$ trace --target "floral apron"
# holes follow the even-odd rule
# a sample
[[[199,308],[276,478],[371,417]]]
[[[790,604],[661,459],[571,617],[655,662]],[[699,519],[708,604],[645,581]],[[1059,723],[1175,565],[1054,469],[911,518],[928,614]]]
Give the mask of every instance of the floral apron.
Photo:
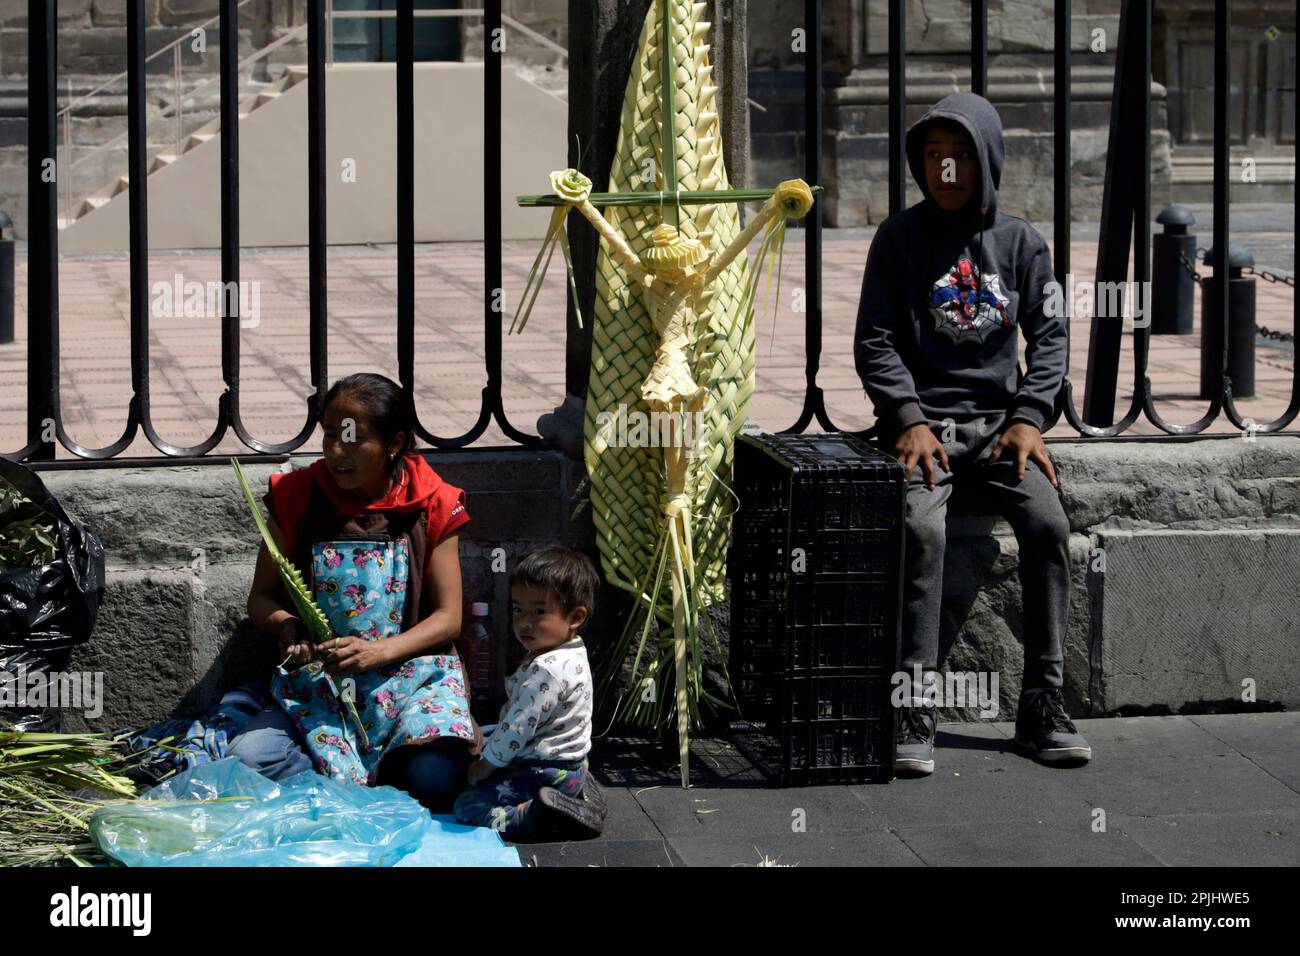
[[[336,779],[374,784],[382,758],[397,747],[443,740],[472,742],[475,737],[460,658],[454,653],[422,656],[373,671],[329,677],[318,662],[289,672],[280,667],[272,677],[272,694],[300,732],[317,771]],[[428,595],[421,592],[427,549],[427,512],[372,511],[352,516],[335,514],[320,489],[314,485],[307,513],[299,522],[294,564],[311,571],[306,579],[335,634],[381,641],[411,627],[431,611]],[[369,739],[370,749],[361,749],[354,727],[344,714],[335,690],[350,695]]]

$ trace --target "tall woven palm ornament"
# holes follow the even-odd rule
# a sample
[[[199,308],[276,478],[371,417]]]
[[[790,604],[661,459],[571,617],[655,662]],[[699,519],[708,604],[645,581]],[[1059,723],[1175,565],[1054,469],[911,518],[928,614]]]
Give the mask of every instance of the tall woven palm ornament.
[[[761,264],[751,272],[745,248],[762,233],[759,262],[779,260],[787,218],[802,217],[812,206],[812,191],[797,179],[772,190],[732,191],[725,170],[704,3],[656,0],[648,12],[628,81],[608,193],[592,195],[590,180],[574,169],[552,173],[555,210],[514,324],[522,328],[556,243],[572,268],[563,221],[570,207],[585,215],[603,239],[598,256],[591,368],[585,415],[584,448],[594,520],[605,577],[638,598],[602,682],[602,691],[617,694],[619,715],[646,726],[676,719],[684,785],[688,779],[688,739],[702,700],[722,704],[703,692],[701,630],[706,607],[723,599],[726,555],[734,500],[730,491],[734,435],[743,427],[754,384],[754,300]],[[766,198],[761,210],[742,231],[737,202]],[[653,647],[648,644],[655,618],[667,625]],[[628,655],[634,656],[631,680],[621,680]]]

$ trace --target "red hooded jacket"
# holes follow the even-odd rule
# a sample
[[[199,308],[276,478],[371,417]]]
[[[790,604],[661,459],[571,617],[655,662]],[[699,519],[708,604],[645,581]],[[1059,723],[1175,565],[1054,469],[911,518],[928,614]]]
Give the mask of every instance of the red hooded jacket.
[[[262,499],[285,537],[284,554],[293,555],[296,544],[294,537],[299,518],[307,511],[313,482],[317,483],[339,514],[358,515],[370,511],[388,511],[407,512],[428,508],[428,553],[470,520],[465,504],[465,491],[443,481],[420,454],[408,453],[402,457],[398,483],[385,498],[363,505],[337,486],[323,458],[316,460],[308,468],[286,473],[278,473],[270,475],[270,490]]]

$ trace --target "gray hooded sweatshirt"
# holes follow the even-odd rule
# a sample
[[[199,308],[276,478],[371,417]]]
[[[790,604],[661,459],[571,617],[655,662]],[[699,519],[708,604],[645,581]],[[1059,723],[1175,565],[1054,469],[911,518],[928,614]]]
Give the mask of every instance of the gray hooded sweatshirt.
[[[1045,239],[1025,221],[997,210],[1004,146],[1000,117],[990,102],[977,94],[959,93],[946,96],[906,132],[908,164],[926,199],[886,219],[878,228],[867,259],[854,340],[856,366],[887,440],[925,419],[962,421],[999,414],[1040,427],[1049,418],[1068,363],[1067,319],[1044,314],[1054,277]],[[927,126],[937,119],[953,120],[966,128],[975,146],[983,179],[967,209],[948,213],[933,201],[926,181],[923,151]],[[1027,338],[1026,371],[1019,367],[1017,325]]]

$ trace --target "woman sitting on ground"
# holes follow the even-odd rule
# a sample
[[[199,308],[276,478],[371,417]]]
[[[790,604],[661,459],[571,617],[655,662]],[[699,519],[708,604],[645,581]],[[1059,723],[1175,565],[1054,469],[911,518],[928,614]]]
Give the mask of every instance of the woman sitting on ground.
[[[457,531],[468,521],[463,491],[443,482],[414,447],[414,412],[399,385],[380,375],[356,374],[338,381],[325,395],[323,458],[304,470],[272,475],[265,501],[276,545],[303,575],[336,637],[314,646],[282,585],[265,546],[259,554],[247,608],[254,628],[277,639],[280,664],[272,676],[271,701],[234,741],[230,752],[272,780],[309,770],[364,784],[390,784],[407,791],[435,812],[446,812],[466,783],[466,769],[481,737],[470,715],[464,671],[452,643],[461,630],[462,591]],[[330,683],[353,701],[371,746],[364,747]]]

